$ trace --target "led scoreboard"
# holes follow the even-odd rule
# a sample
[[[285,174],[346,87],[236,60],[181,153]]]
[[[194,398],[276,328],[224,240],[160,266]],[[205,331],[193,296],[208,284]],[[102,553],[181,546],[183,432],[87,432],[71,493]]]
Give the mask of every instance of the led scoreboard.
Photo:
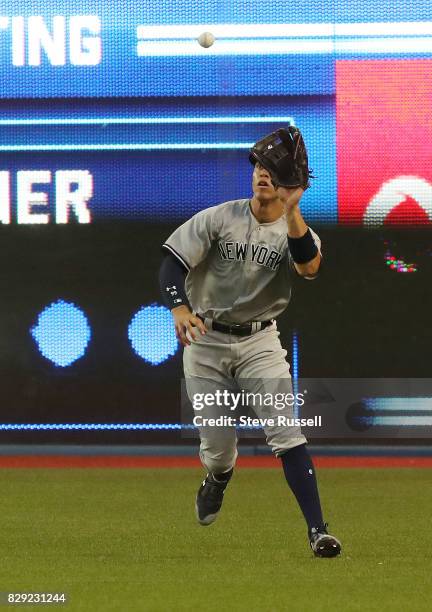
[[[51,223],[63,223],[74,215],[79,223],[111,219],[168,221],[186,218],[203,207],[250,193],[247,151],[251,144],[268,132],[287,123],[298,124],[304,134],[317,183],[304,197],[304,210],[311,222],[333,223],[339,220],[363,224],[363,220],[346,211],[358,190],[344,160],[359,154],[355,126],[362,123],[361,117],[373,113],[382,131],[379,143],[389,139],[380,113],[388,114],[389,104],[404,118],[403,125],[416,120],[416,110],[427,105],[431,88],[432,28],[429,2],[375,4],[369,1],[358,4],[325,2],[249,2],[246,13],[237,2],[205,2],[197,12],[195,1],[134,3],[126,1],[94,2],[70,2],[4,2],[0,16],[0,151],[2,155],[0,187],[4,199],[1,218],[3,223],[40,223],[45,213]],[[419,195],[414,178],[405,182],[404,197],[415,199],[422,212],[405,211],[404,222],[429,222],[428,196]],[[380,193],[380,186],[401,176],[412,176],[396,157],[394,165],[358,206],[365,207]],[[360,100],[346,86],[342,74],[355,75],[356,91],[367,91],[374,73],[383,85],[374,101],[369,94]],[[206,50],[195,40],[205,29],[214,32],[217,42]],[[417,86],[404,88],[406,76],[397,66],[405,64]],[[418,178],[432,184],[429,157]],[[74,200],[65,211],[64,197]],[[194,187],[178,178],[187,175]],[[373,211],[364,222],[373,225]],[[355,116],[348,116],[343,109],[351,109]]]
[[[181,355],[168,310],[160,303],[157,280],[161,244],[177,225],[205,207],[251,195],[251,170],[247,151],[256,140],[287,123],[301,127],[316,178],[301,202],[306,220],[326,238],[327,278],[316,289],[302,288],[279,325],[296,370],[329,376],[349,376],[361,371],[366,361],[372,365],[366,376],[399,374],[408,362],[407,376],[426,375],[419,331],[414,351],[374,363],[366,340],[373,327],[369,311],[361,299],[368,293],[362,283],[366,275],[383,305],[400,283],[411,283],[404,294],[419,297],[412,311],[428,306],[421,289],[430,261],[428,230],[432,217],[432,167],[429,110],[432,93],[432,10],[429,1],[343,2],[277,0],[175,1],[85,0],[3,2],[0,8],[0,221],[3,293],[0,315],[3,385],[0,431],[9,441],[36,431],[50,439],[78,431],[127,432],[127,441],[179,431]],[[334,317],[334,298],[341,295],[338,322],[350,309],[360,333],[351,372],[344,349],[326,336],[327,323]],[[326,324],[307,314],[314,297],[300,308],[302,292],[319,291],[330,308]],[[344,242],[362,247],[341,262],[336,249]],[[205,50],[196,40],[205,30],[214,33],[215,43]],[[326,361],[316,355],[317,338],[326,339]],[[381,322],[380,332],[389,342],[388,322]],[[343,290],[338,275],[339,266],[346,266]],[[356,283],[348,294],[348,277]]]

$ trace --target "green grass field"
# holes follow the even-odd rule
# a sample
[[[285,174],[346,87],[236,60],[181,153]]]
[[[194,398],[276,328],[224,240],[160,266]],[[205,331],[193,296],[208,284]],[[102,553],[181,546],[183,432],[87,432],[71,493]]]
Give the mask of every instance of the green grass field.
[[[344,546],[341,558],[319,560],[311,555],[302,518],[279,469],[238,469],[226,494],[223,511],[214,526],[202,527],[196,523],[192,506],[203,471],[195,469],[33,469],[4,469],[0,471],[1,493],[1,591],[65,591],[71,598],[66,610],[105,611],[173,611],[181,610],[284,611],[357,610],[404,611],[431,610],[432,587],[430,582],[432,541],[431,518],[431,472],[426,469],[320,469],[319,476],[326,518]]]

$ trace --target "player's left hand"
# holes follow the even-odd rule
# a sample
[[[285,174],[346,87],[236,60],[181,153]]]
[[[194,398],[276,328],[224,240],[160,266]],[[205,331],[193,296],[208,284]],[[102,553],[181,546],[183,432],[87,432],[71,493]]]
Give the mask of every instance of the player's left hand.
[[[305,190],[301,187],[289,188],[278,186],[276,190],[279,198],[285,206],[286,210],[290,210],[299,205],[302,196]]]

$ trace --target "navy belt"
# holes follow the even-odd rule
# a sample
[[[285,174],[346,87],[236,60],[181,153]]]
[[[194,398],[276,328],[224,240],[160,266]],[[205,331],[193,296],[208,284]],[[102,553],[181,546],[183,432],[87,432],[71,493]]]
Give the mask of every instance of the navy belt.
[[[225,324],[211,319],[211,328],[216,331],[227,333],[239,336],[247,336],[252,334],[269,326],[273,323],[273,320],[260,321],[246,324]],[[205,323],[206,318],[197,313],[196,316],[200,319]]]

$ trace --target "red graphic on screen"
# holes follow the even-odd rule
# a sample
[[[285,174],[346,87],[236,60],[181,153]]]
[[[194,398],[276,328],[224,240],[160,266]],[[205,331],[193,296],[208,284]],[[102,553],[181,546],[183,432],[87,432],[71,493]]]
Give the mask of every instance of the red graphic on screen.
[[[338,200],[339,219],[341,223],[375,225],[432,223],[432,60],[341,60],[336,62],[336,101]]]

